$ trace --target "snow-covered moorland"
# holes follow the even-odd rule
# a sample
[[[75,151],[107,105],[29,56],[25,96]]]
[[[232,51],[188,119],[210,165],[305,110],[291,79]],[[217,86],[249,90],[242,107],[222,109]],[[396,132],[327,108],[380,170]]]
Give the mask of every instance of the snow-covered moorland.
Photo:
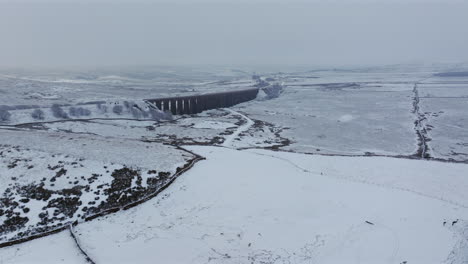
[[[5,114],[0,126],[0,263],[350,263],[466,263],[468,259],[468,140],[465,134],[468,124],[462,113],[467,110],[468,81],[466,77],[446,77],[436,74],[452,67],[433,66],[429,67],[402,66],[382,68],[342,70],[299,70],[278,73],[264,72],[253,78],[244,71],[218,71],[188,74],[183,70],[166,75],[161,71],[147,72],[143,77],[130,72],[88,78],[30,73],[26,77],[5,72],[0,83],[20,87],[20,94],[9,90],[1,103]],[[141,99],[149,93],[157,97],[169,94],[200,93],[253,87],[270,87],[260,93],[258,99],[226,109],[209,110],[197,115],[151,118],[150,108]],[[44,109],[43,119],[33,117],[33,109]],[[43,96],[33,96],[38,86],[44,87]],[[117,112],[110,110],[116,105],[122,106]],[[65,115],[53,107],[58,104]]]

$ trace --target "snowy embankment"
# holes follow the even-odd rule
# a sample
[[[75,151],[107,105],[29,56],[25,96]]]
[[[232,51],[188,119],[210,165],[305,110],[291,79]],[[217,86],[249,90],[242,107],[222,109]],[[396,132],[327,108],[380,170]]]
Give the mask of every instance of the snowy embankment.
[[[254,150],[242,151],[216,147],[191,146],[187,148],[207,158],[183,175],[159,196],[137,207],[80,224],[76,228],[76,234],[84,251],[97,263],[209,263],[461,263],[467,260],[468,245],[462,233],[467,232],[468,200],[463,192],[467,188],[463,182],[468,166],[463,164],[450,164],[388,158],[363,157],[349,158],[328,157]],[[0,254],[5,259],[20,251],[24,260],[32,260],[38,249],[29,245],[35,241],[0,250]],[[450,175],[451,183],[436,185],[443,182]],[[50,256],[52,263],[57,256]]]
[[[93,102],[75,105],[65,105],[53,104],[49,107],[29,106],[20,105],[14,106],[10,106],[0,105],[0,125],[7,126],[22,124],[50,122],[57,122],[67,120],[81,120],[104,119],[125,119],[148,120],[160,121],[161,120],[172,120],[172,114],[167,112],[162,112],[154,106],[144,101],[101,101],[99,102]]]

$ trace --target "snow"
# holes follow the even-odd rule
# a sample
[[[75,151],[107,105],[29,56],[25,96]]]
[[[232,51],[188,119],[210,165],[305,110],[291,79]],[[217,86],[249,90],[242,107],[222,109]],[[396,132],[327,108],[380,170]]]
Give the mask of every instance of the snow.
[[[0,249],[0,264],[17,263],[25,264],[38,263],[54,264],[59,263],[80,264],[84,264],[88,263],[75,244],[68,230],[63,232],[45,237],[40,239],[27,242],[21,244]]]
[[[237,138],[241,133],[248,130],[254,123],[251,119],[240,113],[232,110],[230,109],[225,109],[228,111],[232,114],[237,115],[241,117],[245,120],[245,124],[242,125],[235,130],[234,133],[226,137],[222,145],[223,146],[228,147],[232,144],[233,140]]]
[[[148,180],[158,181],[159,173],[166,173],[169,178],[181,167],[195,156],[177,148],[159,143],[144,142],[130,138],[102,136],[95,134],[86,134],[38,130],[12,129],[0,131],[0,193],[1,197],[0,226],[0,243],[50,231],[74,221],[81,221],[86,217],[101,212],[106,205],[115,206],[111,196],[117,190],[107,191],[114,186],[119,186],[113,175],[124,169],[132,170],[137,174],[129,189],[121,190],[128,198],[132,192],[139,191],[145,196],[150,194],[160,187],[148,186]],[[13,224],[7,224],[13,212],[22,219]],[[132,202],[144,197],[132,197]],[[108,131],[113,131],[111,127]]]
[[[29,94],[30,98],[45,99],[59,99],[60,97],[59,95],[53,94],[45,94],[37,92],[33,93],[31,93]]]
[[[0,99],[0,105],[32,105],[49,106],[54,103],[61,104],[74,104],[100,100],[109,101],[136,100],[201,93],[249,88],[253,83],[249,72],[232,69],[207,68],[175,67],[168,71],[168,67],[145,66],[147,67],[137,67],[97,69],[90,70],[66,69],[55,70],[50,69],[41,71],[24,69],[20,71],[16,70],[0,69],[0,91],[2,95]]]
[[[347,115],[343,115],[339,118],[338,119],[339,122],[348,122],[353,120],[354,119],[356,118],[352,115],[346,114]]]
[[[453,66],[433,65],[422,67],[396,65],[378,68],[331,70],[305,68],[295,72],[262,73],[262,78],[286,86],[279,98],[250,101],[230,108],[206,111],[200,114],[177,116],[171,121],[157,122],[135,114],[129,106],[134,104],[147,111],[148,106],[143,99],[249,88],[254,84],[249,71],[216,68],[204,69],[155,67],[84,72],[0,72],[0,109],[9,109],[11,120],[0,124],[0,180],[1,225],[8,217],[4,211],[28,218],[27,224],[14,231],[2,232],[0,243],[40,226],[42,212],[50,216],[62,210],[50,201],[67,198],[61,190],[86,187],[81,193],[69,196],[82,202],[71,216],[62,211],[46,227],[59,223],[66,226],[95,201],[106,199],[108,194],[96,192],[99,186],[110,187],[113,181],[112,172],[124,167],[141,171],[141,180],[132,177],[131,188],[146,188],[156,172],[173,172],[195,156],[175,146],[180,145],[207,158],[182,175],[159,195],[135,207],[77,224],[74,231],[83,250],[97,263],[455,263],[468,263],[468,147],[466,110],[468,78],[433,77],[433,73],[445,71]],[[0,263],[84,263],[85,259],[66,228],[63,232],[10,247],[0,248]],[[414,123],[417,118],[424,122],[427,148],[432,157],[445,161],[415,160],[418,143]],[[54,117],[50,107],[55,102],[69,114],[71,105],[89,110],[90,115],[67,120]],[[33,198],[25,203],[21,187],[39,185],[53,193],[47,201]],[[30,114],[37,108],[44,110],[45,120],[34,120]],[[415,95],[419,95],[419,114],[413,113]],[[68,171],[65,176],[58,178],[56,164]],[[125,106],[120,115],[111,111],[115,104]],[[94,174],[100,175],[92,182],[87,179]],[[418,94],[412,89],[417,82]]]
[[[114,163],[147,168],[151,168],[157,166],[159,170],[164,171],[172,170],[184,163],[183,151],[178,150],[170,146],[133,140],[128,140],[118,137],[98,136],[91,134],[69,133],[63,133],[50,131],[4,130],[0,130],[0,144],[9,144],[23,146],[35,150],[56,154],[60,154],[69,155],[77,158],[81,158],[110,163]],[[132,155],[125,155],[130,149]]]
[[[354,182],[361,183],[413,193],[419,195],[429,198],[444,201],[444,202],[468,209],[468,193],[464,190],[468,190],[468,165],[464,164],[456,164],[441,162],[434,162],[423,160],[416,160],[396,158],[380,157],[353,157],[337,156],[305,155],[293,153],[281,152],[275,152],[253,149],[248,152],[271,157],[279,161],[286,162],[299,169],[312,173],[324,175],[328,177]]]
[[[181,177],[158,197],[138,207],[78,225],[76,229],[83,241],[83,249],[98,263],[123,263],[127,262],[152,263],[157,260],[163,263],[265,263],[397,263],[440,263],[447,260],[452,250],[460,247],[462,238],[455,236],[454,227],[463,223],[450,224],[457,219],[468,218],[466,191],[466,185],[457,185],[468,169],[468,165],[454,164],[444,164],[442,169],[425,175],[425,181],[414,180],[434,168],[428,162],[387,158],[364,157],[354,158],[348,161],[344,158],[252,150],[242,151],[216,147],[191,146],[186,148],[207,158]],[[449,175],[456,177],[455,183],[447,185],[435,185]],[[393,171],[397,176],[381,172],[390,169],[386,166],[406,168]],[[395,180],[411,178],[395,188]],[[460,250],[459,259],[467,253]],[[354,178],[363,175],[360,181]]]
[[[385,155],[412,155],[415,151],[416,135],[414,131],[414,116],[411,112],[412,108],[412,84],[405,84],[402,89],[402,84],[387,84],[387,87],[376,87],[363,89],[332,89],[324,86],[304,87],[292,86],[292,82],[286,82],[286,87],[280,97],[272,100],[260,101],[252,101],[233,107],[234,111],[240,111],[252,119],[265,121],[286,129],[280,135],[291,140],[291,144],[280,149],[305,153],[330,153],[323,150],[336,150],[335,154],[364,154],[370,150],[376,154]],[[393,90],[388,87],[399,87]]]
[[[153,109],[151,111],[157,111],[160,113],[156,119],[151,115],[149,103],[141,101],[112,101],[73,105],[59,106],[59,108],[62,112],[58,117],[51,108],[40,108],[37,106],[25,106],[24,108],[9,110],[11,117],[6,121],[2,122],[3,125],[9,125],[9,126],[21,124],[32,123],[40,124],[54,122],[61,122],[77,120],[89,121],[93,120],[112,119],[160,121],[159,119],[170,119],[167,115],[160,111]],[[34,118],[32,114],[35,111],[42,111],[42,118]],[[113,108],[117,106],[122,108],[120,112],[115,112]],[[18,106],[10,106],[14,108]]]
[[[468,78],[439,78],[435,77],[425,80],[422,84],[418,85],[418,89],[420,97],[420,109],[424,116],[424,121],[428,131],[430,154],[437,158],[448,158],[459,161],[464,161],[468,160],[468,119],[466,119],[466,109],[468,106]]]
[[[208,121],[201,121],[203,122],[199,122],[194,125],[193,124],[193,128],[202,129],[226,129],[231,127],[235,127],[235,124],[227,122]]]

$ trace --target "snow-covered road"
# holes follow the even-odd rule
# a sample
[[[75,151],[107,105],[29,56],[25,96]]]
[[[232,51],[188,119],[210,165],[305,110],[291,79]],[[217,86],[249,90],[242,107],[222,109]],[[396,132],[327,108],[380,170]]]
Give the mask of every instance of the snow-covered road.
[[[137,207],[78,225],[74,230],[83,249],[97,263],[345,263],[453,263],[460,263],[467,260],[468,245],[459,235],[467,230],[468,209],[455,204],[468,204],[468,200],[463,191],[467,189],[460,181],[468,169],[468,165],[437,163],[443,166],[443,171],[434,171],[433,162],[387,158],[363,157],[350,158],[318,156],[255,150],[242,151],[217,147],[190,146],[186,148],[207,158],[182,176],[159,196]],[[29,249],[33,257],[37,249],[29,246],[42,240],[37,240],[16,246],[25,260]],[[0,249],[0,256],[12,256],[18,250],[14,247]],[[448,176],[455,178],[452,184],[434,185]],[[404,190],[405,188],[418,191],[424,195]],[[50,238],[43,238],[44,243],[50,243]],[[431,197],[443,197],[450,202]],[[396,183],[405,178],[410,180]],[[425,175],[425,181],[418,180]],[[65,243],[62,250],[68,250]],[[72,256],[77,254],[73,248]]]

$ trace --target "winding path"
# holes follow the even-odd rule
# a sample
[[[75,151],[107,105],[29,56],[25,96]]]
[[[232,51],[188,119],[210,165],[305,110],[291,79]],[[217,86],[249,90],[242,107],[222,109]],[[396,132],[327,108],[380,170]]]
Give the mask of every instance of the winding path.
[[[225,110],[231,113],[232,114],[241,116],[242,118],[246,120],[246,123],[238,127],[236,131],[232,134],[226,137],[226,138],[222,145],[224,147],[232,147],[232,144],[233,140],[237,138],[240,134],[241,133],[248,130],[254,123],[255,122],[243,114],[240,113],[231,109],[226,108],[223,110]]]

